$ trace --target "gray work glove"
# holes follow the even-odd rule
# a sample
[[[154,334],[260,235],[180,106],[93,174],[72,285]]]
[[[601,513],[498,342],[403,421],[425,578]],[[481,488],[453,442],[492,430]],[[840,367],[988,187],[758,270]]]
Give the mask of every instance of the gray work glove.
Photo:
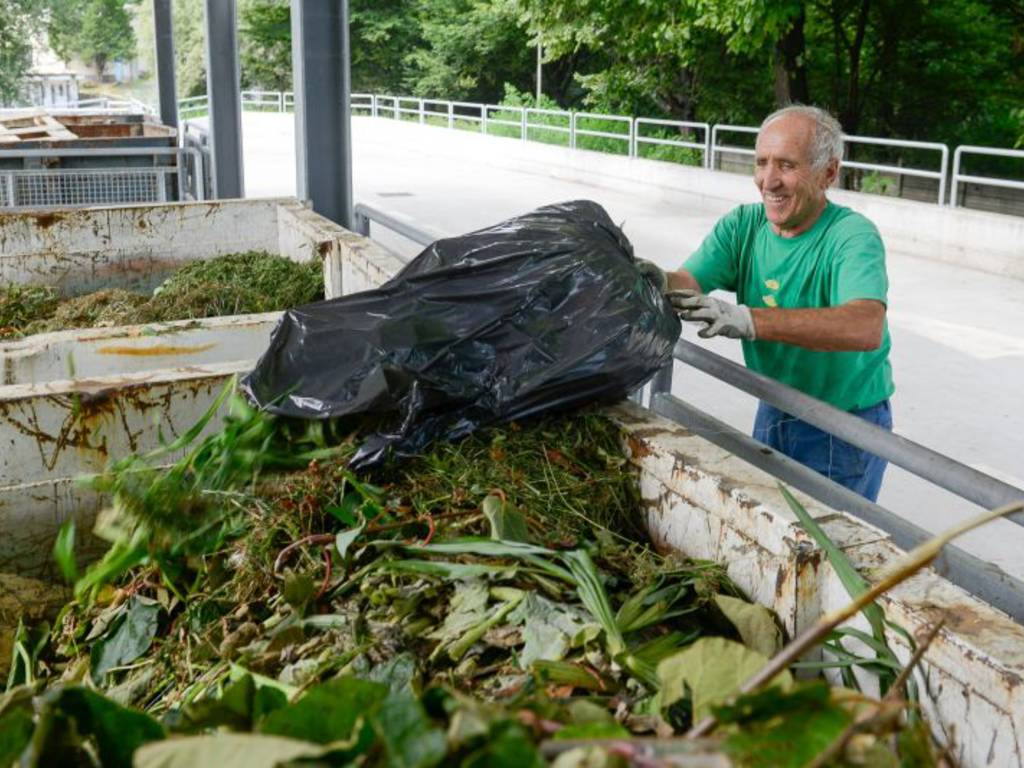
[[[711,297],[705,294],[691,290],[677,290],[665,294],[682,320],[702,322],[707,325],[697,333],[702,339],[720,335],[735,339],[755,340],[756,336],[754,323],[750,309],[744,305],[738,305]]]
[[[666,292],[668,285],[667,277],[664,271],[654,263],[650,261],[642,259],[636,259],[636,266],[642,275],[653,283],[663,295]]]

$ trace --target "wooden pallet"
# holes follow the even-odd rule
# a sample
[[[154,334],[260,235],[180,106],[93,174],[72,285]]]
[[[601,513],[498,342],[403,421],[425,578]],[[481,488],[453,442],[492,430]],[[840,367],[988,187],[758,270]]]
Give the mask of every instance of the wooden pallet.
[[[73,140],[79,137],[57,120],[42,110],[33,111],[5,117],[0,117],[0,145],[9,146],[24,141],[40,141]]]

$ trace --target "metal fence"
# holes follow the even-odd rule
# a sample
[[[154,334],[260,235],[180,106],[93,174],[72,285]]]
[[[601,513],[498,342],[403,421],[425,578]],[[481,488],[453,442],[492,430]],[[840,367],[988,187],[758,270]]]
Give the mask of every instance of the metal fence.
[[[678,340],[673,360],[699,370],[734,388],[769,403],[860,448],[868,450],[915,475],[970,502],[989,508],[1024,499],[1024,491],[903,437],[879,427],[687,341]],[[672,395],[674,361],[652,379],[646,406],[659,415],[672,420],[795,488],[834,508],[842,510],[886,532],[897,546],[907,550],[931,538],[931,534],[887,509],[869,501]],[[1024,583],[954,545],[947,545],[935,566],[946,578],[1024,624]],[[438,238],[406,219],[361,204],[356,206],[357,220],[361,233],[369,235],[371,221],[376,223],[424,246]],[[1013,523],[1024,526],[1024,512],[1008,517]],[[643,402],[642,393],[636,392],[633,400]]]
[[[486,134],[508,135],[520,139],[641,157],[656,153],[658,158],[719,169],[725,156],[753,157],[752,139],[758,127],[632,117],[626,116],[355,92],[351,97],[351,108],[356,114],[404,120],[456,129],[470,129]],[[844,161],[843,168],[892,176],[932,180],[937,184],[936,203],[958,206],[963,184],[1024,191],[1024,180],[963,173],[963,158],[968,155],[1024,159],[1024,150],[971,146],[957,146],[951,159],[946,144],[852,135],[844,137],[850,159]],[[286,112],[294,109],[294,93],[250,90],[240,92],[243,110]],[[97,99],[79,102],[82,109],[138,111],[153,113],[152,108],[135,100]],[[182,122],[208,113],[208,101],[205,95],[179,100],[179,115]],[[854,152],[860,146],[874,146],[896,159],[889,162],[859,160]],[[936,153],[934,164],[907,163],[900,150],[917,155]],[[735,143],[738,135],[750,137],[748,145]],[[675,154],[657,151],[657,147],[680,151]]]
[[[7,209],[69,207],[124,203],[164,202],[175,200],[204,200],[206,187],[203,156],[196,148],[151,147],[147,148],[3,150],[0,156],[4,161],[21,161],[22,167],[0,167],[0,207]],[[48,165],[65,158],[73,161],[77,167],[54,167]]]

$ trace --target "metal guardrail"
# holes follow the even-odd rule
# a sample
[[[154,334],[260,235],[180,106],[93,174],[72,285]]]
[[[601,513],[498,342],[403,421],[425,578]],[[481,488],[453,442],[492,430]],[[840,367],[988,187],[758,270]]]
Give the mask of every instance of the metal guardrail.
[[[714,169],[723,154],[754,155],[753,148],[720,143],[720,135],[731,133],[757,135],[758,127],[629,117],[625,116],[364,93],[352,94],[352,110],[372,116],[408,120],[412,117],[421,124],[443,124],[452,129],[466,123],[475,124],[481,133],[489,133],[488,125],[501,125],[518,128],[519,138],[526,140],[541,134],[568,135],[567,145],[576,149],[579,135],[625,142],[629,157],[639,157],[641,146],[666,146],[691,149],[701,152],[703,168]],[[955,149],[951,168],[946,144],[853,135],[844,136],[846,144],[938,152],[938,168],[909,166],[898,164],[845,160],[842,167],[901,176],[932,179],[938,182],[937,204],[947,203],[946,189],[949,185],[948,205],[958,206],[958,185],[965,183],[1024,190],[1024,180],[964,174],[960,170],[963,156],[971,154],[1024,159],[1024,150],[961,145]],[[294,93],[249,90],[241,93],[242,107],[287,112],[294,108]],[[152,108],[139,101],[102,98],[78,102],[80,108],[153,112]],[[197,96],[179,100],[179,114],[182,121],[208,112],[207,96]],[[628,132],[619,132],[586,127],[598,121],[627,124]],[[675,129],[681,138],[645,135],[644,127]],[[565,126],[531,119],[546,117],[564,118]],[[704,141],[692,140],[681,137],[688,132],[702,132]],[[503,113],[518,113],[519,121],[509,120]]]
[[[356,230],[359,234],[369,237],[371,233],[371,222],[377,223],[410,240],[415,243],[425,246],[429,245],[442,237],[441,235],[432,234],[426,231],[419,226],[400,217],[360,203],[354,207],[355,225]],[[405,263],[410,260],[399,254],[394,255]]]
[[[639,157],[639,145],[644,144],[694,149],[701,151],[702,167],[710,168],[711,156],[711,128],[708,123],[642,118],[636,118],[634,122],[633,143],[630,154],[634,157]],[[642,129],[644,125],[675,128],[681,133],[685,131],[703,131],[704,141],[700,142],[681,139],[668,139],[661,137],[642,136]]]
[[[205,200],[206,183],[203,173],[189,173],[189,168],[204,169],[202,153],[193,148],[150,147],[136,148],[3,150],[2,159],[38,159],[41,163],[50,159],[66,157],[80,160],[112,158],[112,165],[83,168],[57,168],[35,167],[0,170],[0,206],[6,209],[66,207],[78,207],[117,203],[165,202],[171,200]],[[149,165],[117,163],[117,158],[138,157],[148,159],[167,158],[167,164],[155,162]]]
[[[954,150],[950,195],[950,207],[958,207],[958,185],[962,182],[1007,188],[1024,190],[1024,181],[993,177],[972,175],[961,173],[961,165],[964,154],[969,154],[1024,159],[1024,150],[1020,150],[966,145],[961,145]]]
[[[674,350],[674,358],[729,385],[765,401],[856,446],[880,456],[923,479],[973,503],[989,508],[1024,499],[1024,491],[903,437],[883,429],[687,341],[679,339]],[[649,409],[682,425],[790,485],[833,508],[847,512],[887,533],[896,545],[907,550],[931,538],[931,534],[889,510],[867,500],[831,480],[716,419],[671,394],[673,362],[651,379]],[[953,545],[946,546],[935,564],[936,569],[952,582],[1024,624],[1024,583],[1012,576]],[[437,238],[408,221],[362,204],[355,206],[363,235],[368,235],[371,220],[425,246]],[[1012,522],[1024,526],[1024,512],[1007,517]]]

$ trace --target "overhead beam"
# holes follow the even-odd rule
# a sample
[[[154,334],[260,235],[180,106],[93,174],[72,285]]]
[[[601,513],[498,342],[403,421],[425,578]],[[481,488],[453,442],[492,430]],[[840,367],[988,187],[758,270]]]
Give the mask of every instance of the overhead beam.
[[[316,212],[350,229],[354,226],[351,160],[350,71],[348,0],[292,0],[291,8],[293,72],[294,83],[297,193],[300,199],[309,200]]]
[[[207,91],[209,105],[213,198],[240,198],[244,196],[241,120],[240,81],[236,24],[236,0],[204,0],[206,36]]]
[[[166,126],[177,127],[178,119],[174,55],[173,30],[171,0],[153,0],[155,37],[156,45],[156,64],[159,98],[159,110],[161,122]]]

